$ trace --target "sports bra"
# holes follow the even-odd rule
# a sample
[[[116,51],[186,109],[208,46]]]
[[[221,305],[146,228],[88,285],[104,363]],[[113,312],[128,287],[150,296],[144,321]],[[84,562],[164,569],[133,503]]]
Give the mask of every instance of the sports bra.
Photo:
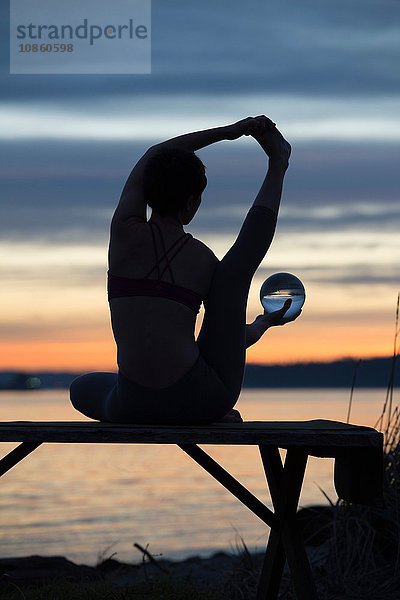
[[[173,300],[187,306],[198,314],[202,300],[202,296],[190,289],[175,284],[175,280],[173,274],[170,263],[182,248],[193,236],[189,232],[179,238],[166,250],[165,244],[161,230],[158,224],[154,222],[148,221],[151,231],[155,255],[156,259],[156,263],[144,278],[140,279],[130,278],[113,275],[108,271],[108,280],[107,284],[108,292],[108,299],[137,296],[142,296],[161,297]],[[162,256],[158,258],[154,227],[158,230],[164,252]],[[161,280],[162,275],[168,268],[171,282]],[[157,279],[150,279],[149,277],[157,268]],[[162,260],[166,260],[166,264],[161,272],[160,265]],[[168,256],[171,250],[177,246],[172,256]]]

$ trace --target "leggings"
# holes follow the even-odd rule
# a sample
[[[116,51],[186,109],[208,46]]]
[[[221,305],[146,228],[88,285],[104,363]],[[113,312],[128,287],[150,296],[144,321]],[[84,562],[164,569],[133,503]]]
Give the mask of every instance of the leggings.
[[[254,274],[269,248],[274,235],[276,224],[276,215],[267,207],[256,205],[249,209],[236,241],[216,267],[208,297],[205,303],[205,312],[201,329],[197,339],[199,354],[197,361],[181,379],[170,387],[159,389],[146,388],[126,378],[120,373],[88,373],[77,378],[71,383],[70,398],[74,407],[87,416],[101,421],[140,424],[190,425],[211,423],[223,417],[236,403],[242,387],[245,366],[246,346],[246,336],[245,331],[247,302],[250,285]]]

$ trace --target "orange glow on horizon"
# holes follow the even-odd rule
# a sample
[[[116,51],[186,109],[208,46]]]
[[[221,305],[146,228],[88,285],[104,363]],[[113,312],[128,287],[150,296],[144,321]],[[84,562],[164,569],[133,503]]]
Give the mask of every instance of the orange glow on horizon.
[[[87,371],[116,371],[116,348],[112,341],[108,339],[91,341],[75,342],[35,341],[0,343],[0,355],[3,357],[0,364],[0,370],[21,370],[25,371],[38,370],[50,370],[86,372]]]
[[[283,327],[277,327],[267,331],[261,340],[247,351],[247,363],[281,364],[299,362],[324,362],[346,358],[368,358],[389,356],[392,351],[392,323],[371,323],[367,326],[363,323],[348,324],[331,323],[326,328],[319,321],[287,325]],[[0,351],[1,355],[0,370],[60,370],[81,372],[92,371],[116,371],[116,347],[109,335],[101,336],[99,331],[94,339],[85,339],[80,341],[78,337],[61,341],[49,340],[4,341],[0,343]]]
[[[259,363],[327,362],[352,357],[356,359],[363,358],[385,357],[391,355],[393,348],[393,324],[389,322],[359,322],[353,323],[341,322],[339,318],[337,323],[332,321],[327,327],[319,320],[315,322],[311,321],[279,327],[267,331],[261,340],[247,351],[247,362]]]

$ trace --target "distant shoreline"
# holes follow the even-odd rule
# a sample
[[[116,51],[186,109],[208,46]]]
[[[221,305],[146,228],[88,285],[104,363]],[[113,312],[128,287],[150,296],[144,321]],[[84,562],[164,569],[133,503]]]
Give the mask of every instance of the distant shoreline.
[[[331,362],[316,362],[281,364],[247,364],[243,384],[243,389],[267,388],[301,388],[350,389],[355,375],[355,388],[386,388],[390,380],[393,362],[393,357],[362,359],[359,364],[357,359],[344,359]],[[68,389],[72,380],[82,373],[77,372],[57,371],[43,371],[33,372],[16,370],[0,371],[0,390],[25,390]],[[400,387],[400,362],[396,363],[394,373],[394,387]]]

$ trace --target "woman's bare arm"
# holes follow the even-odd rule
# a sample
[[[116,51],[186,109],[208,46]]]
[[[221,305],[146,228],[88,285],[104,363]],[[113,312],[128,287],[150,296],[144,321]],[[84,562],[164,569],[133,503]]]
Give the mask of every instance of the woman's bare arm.
[[[248,117],[230,125],[203,130],[178,136],[157,144],[157,148],[177,147],[194,152],[217,142],[224,140],[234,140],[244,135],[250,135],[259,128],[258,117]]]
[[[112,218],[111,227],[112,230],[117,226],[138,222],[142,222],[147,220],[146,210],[147,204],[144,198],[143,187],[143,173],[148,160],[154,152],[153,147],[150,147],[133,168],[123,188],[119,202]]]
[[[140,159],[132,170],[128,178],[122,191],[120,200],[112,220],[112,226],[122,223],[141,222],[146,220],[146,203],[143,194],[143,175],[148,159],[156,152],[161,149],[171,147],[179,147],[193,152],[197,150],[222,140],[233,140],[245,135],[250,135],[260,129],[260,124],[257,117],[249,117],[230,125],[199,131],[178,136],[165,141],[150,147],[147,151]]]

